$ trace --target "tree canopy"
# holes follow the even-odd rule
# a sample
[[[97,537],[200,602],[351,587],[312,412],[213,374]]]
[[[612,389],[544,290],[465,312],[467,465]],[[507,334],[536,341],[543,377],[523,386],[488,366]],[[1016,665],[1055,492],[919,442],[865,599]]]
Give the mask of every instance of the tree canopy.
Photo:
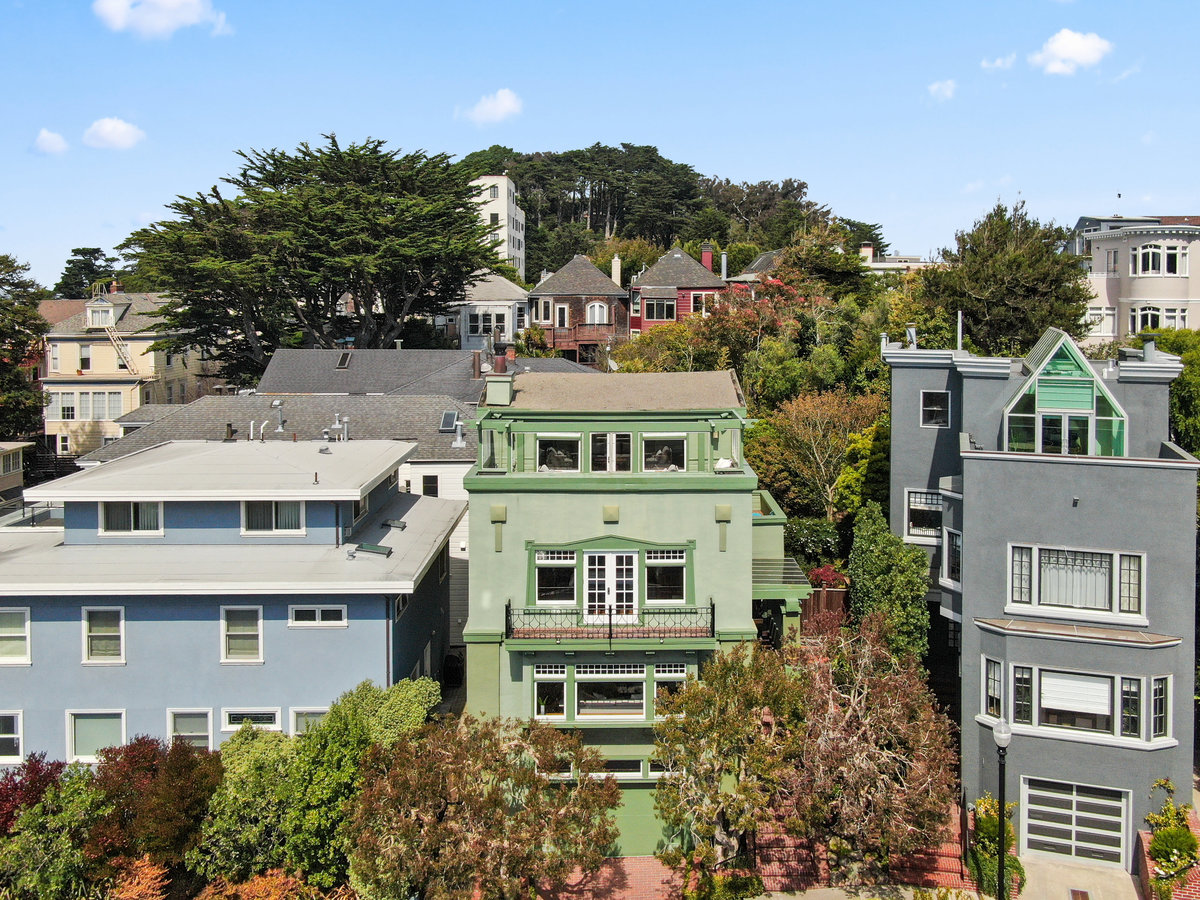
[[[81,247],[73,248],[58,282],[53,287],[54,296],[61,299],[77,299],[91,297],[93,285],[97,282],[108,281],[117,276],[117,257],[107,256],[101,247]]]
[[[49,327],[38,312],[38,302],[49,297],[49,292],[28,276],[29,266],[6,254],[0,254],[0,439],[12,439],[40,430],[44,396],[24,377],[21,367],[32,359]]]
[[[955,247],[941,250],[942,265],[922,269],[919,274],[924,302],[929,308],[946,310],[952,316],[962,310],[965,329],[974,345],[987,355],[1021,355],[1027,352],[1050,326],[1060,328],[1077,339],[1085,336],[1089,327],[1084,321],[1091,292],[1079,257],[1063,251],[1070,234],[1065,227],[1041,223],[1028,213],[1022,200],[1009,208],[999,202],[970,229],[956,233]]]
[[[488,226],[479,219],[468,174],[442,154],[402,153],[373,138],[344,147],[330,134],[322,147],[302,143],[294,152],[275,150],[238,152],[244,163],[237,172],[222,179],[226,190],[217,186],[191,197],[180,196],[168,206],[175,216],[135,232],[124,246],[173,299],[163,309],[172,348],[204,348],[220,363],[227,378],[244,381],[261,373],[272,351],[281,346],[334,348],[349,338],[359,348],[390,347],[403,336],[408,316],[442,311],[444,303],[460,298],[478,272],[499,266]]]

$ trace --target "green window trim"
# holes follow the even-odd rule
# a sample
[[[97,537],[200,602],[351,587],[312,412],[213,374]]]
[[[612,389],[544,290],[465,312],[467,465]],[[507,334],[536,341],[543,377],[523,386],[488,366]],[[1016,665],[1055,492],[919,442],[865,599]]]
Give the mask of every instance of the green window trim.
[[[588,553],[635,553],[637,558],[636,610],[697,606],[697,595],[695,585],[695,540],[661,543],[604,536],[566,544],[550,544],[526,542],[527,566],[525,606],[581,610],[585,607],[587,578],[586,567]],[[539,601],[539,568],[561,569],[570,567],[574,573],[575,602],[560,599]],[[648,567],[683,568],[683,600],[650,600],[651,585],[648,581]],[[568,561],[564,556],[572,553],[575,559]],[[682,560],[673,555],[683,553]]]

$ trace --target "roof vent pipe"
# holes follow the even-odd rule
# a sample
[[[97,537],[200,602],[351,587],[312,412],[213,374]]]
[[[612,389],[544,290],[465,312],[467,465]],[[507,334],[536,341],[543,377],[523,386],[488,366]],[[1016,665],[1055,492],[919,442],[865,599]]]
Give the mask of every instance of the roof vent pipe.
[[[960,352],[963,348],[963,342],[964,320],[963,310],[959,309],[957,313],[957,323],[956,338],[957,342],[956,346]]]
[[[259,438],[260,442],[265,441],[265,428],[268,423],[269,425],[269,420],[264,420],[259,427]]]
[[[888,344],[888,333],[884,332],[881,335],[881,353],[885,352],[887,348]]]
[[[721,253],[721,277],[723,280],[727,279],[728,263],[728,252],[723,250]]]
[[[345,442],[350,440],[349,433],[349,417],[343,416],[342,421],[342,438]]]
[[[1155,333],[1143,334],[1143,350],[1142,355],[1143,361],[1150,361],[1156,358],[1156,340],[1159,335]]]
[[[396,350],[402,350],[402,339],[396,339],[394,343]]]
[[[917,349],[917,331],[915,323],[908,323],[906,326],[906,336],[908,343],[908,349]]]
[[[254,428],[255,424],[252,420],[249,427],[249,435],[248,440],[251,441],[254,439]]]
[[[475,381],[482,377],[481,366],[481,360],[482,354],[480,350],[472,351],[472,377]]]
[[[234,438],[234,431],[232,423],[226,423],[226,430],[225,441],[232,441]]]
[[[452,448],[458,449],[465,448],[466,444],[465,443],[463,429],[463,423],[460,421],[456,421],[455,426],[455,438],[451,445]]]

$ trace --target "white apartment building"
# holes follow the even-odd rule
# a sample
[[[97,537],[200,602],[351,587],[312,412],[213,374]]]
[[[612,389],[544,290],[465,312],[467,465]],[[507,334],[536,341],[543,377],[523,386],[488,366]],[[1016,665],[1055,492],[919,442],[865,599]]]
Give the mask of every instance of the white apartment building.
[[[502,242],[498,254],[517,270],[522,280],[525,280],[525,233],[526,223],[524,211],[518,206],[516,185],[508,176],[502,175],[497,176],[487,175],[475,179],[471,182],[482,189],[479,201],[479,212],[485,223],[495,229],[494,237]]]
[[[1096,343],[1119,340],[1146,330],[1200,327],[1200,271],[1192,273],[1189,266],[1190,247],[1200,241],[1200,216],[1110,217],[1082,217],[1077,224],[1073,250],[1086,257],[1093,297],[1087,314],[1093,326],[1087,342]]]

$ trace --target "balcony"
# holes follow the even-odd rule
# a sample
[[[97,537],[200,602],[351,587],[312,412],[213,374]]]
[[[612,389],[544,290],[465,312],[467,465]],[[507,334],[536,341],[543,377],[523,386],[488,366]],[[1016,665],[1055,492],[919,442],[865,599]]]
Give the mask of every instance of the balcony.
[[[582,344],[599,344],[607,342],[617,333],[617,327],[613,324],[580,324],[564,328],[544,326],[546,344],[551,349],[576,349]]]
[[[580,608],[518,607],[506,605],[505,637],[511,640],[600,640],[604,641],[642,639],[660,640],[675,639],[710,639],[715,637],[714,622],[714,604],[704,606],[662,607],[643,607],[626,616],[613,610],[600,615],[585,615]]]

